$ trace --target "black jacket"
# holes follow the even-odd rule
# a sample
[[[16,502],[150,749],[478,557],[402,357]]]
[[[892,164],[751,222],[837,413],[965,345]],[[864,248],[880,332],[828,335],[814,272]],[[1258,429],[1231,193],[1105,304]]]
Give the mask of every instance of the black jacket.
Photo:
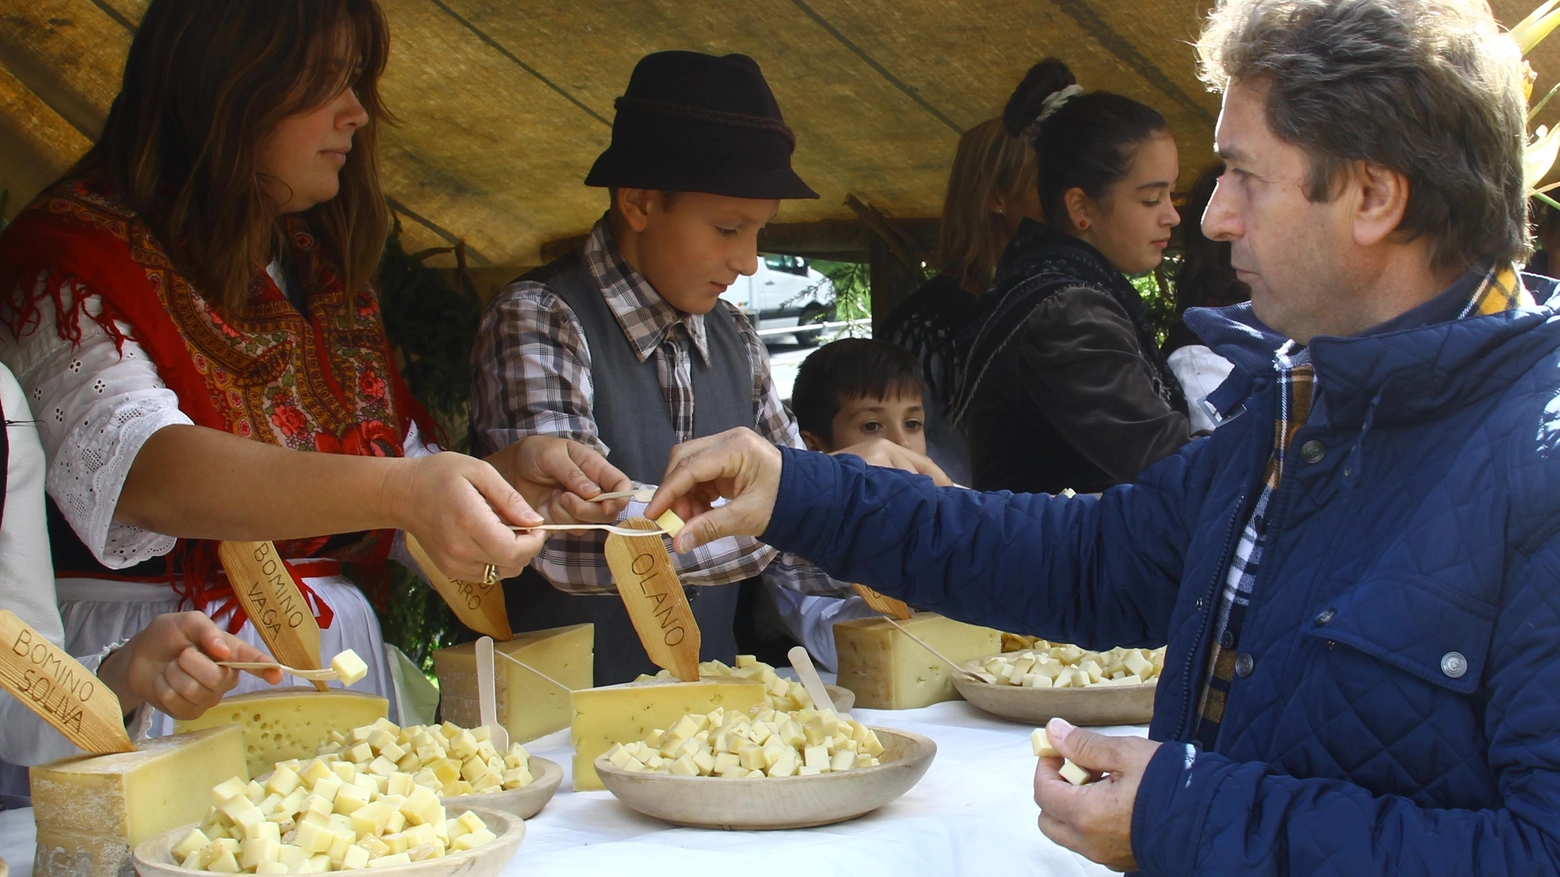
[[[1130,480],[1149,465],[1174,452],[1191,438],[1183,398],[1174,377],[1160,356],[1136,289],[1091,245],[1028,220],[1004,253],[995,284],[985,295],[984,317],[969,343],[965,375],[954,408],[955,417],[965,426],[970,440],[973,488],[1055,493],[1065,488],[1091,493]]]

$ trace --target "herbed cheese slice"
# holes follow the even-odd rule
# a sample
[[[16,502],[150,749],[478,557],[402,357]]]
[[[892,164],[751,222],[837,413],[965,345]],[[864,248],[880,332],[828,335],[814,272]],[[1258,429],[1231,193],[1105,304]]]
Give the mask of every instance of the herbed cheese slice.
[[[705,715],[720,707],[745,713],[765,702],[766,687],[758,681],[736,678],[724,678],[687,682],[639,682],[574,692],[571,736],[576,752],[573,767],[573,788],[577,791],[604,789],[594,767],[594,760],[618,742],[644,740],[655,730],[664,730],[687,714]]]
[[[134,846],[162,831],[201,820],[209,805],[209,786],[214,779],[233,777],[248,779],[242,730],[230,725],[150,740],[134,752],[70,758],[30,768],[29,775],[38,846],[35,868],[39,874],[69,874],[73,877],[113,877],[131,870],[129,858]]]
[[[181,732],[232,724],[242,725],[250,776],[259,776],[270,772],[276,761],[310,758],[332,730],[344,733],[388,716],[387,698],[365,693],[336,690],[321,692],[308,688],[283,688],[228,697],[197,719],[175,722],[175,730]]]
[[[876,709],[913,709],[960,697],[953,683],[954,670],[883,617],[869,617],[838,622],[833,626],[838,658],[838,684],[855,692],[858,707]],[[997,653],[1001,650],[1001,632],[992,629],[968,625],[931,613],[917,613],[910,619],[897,622],[952,660],[959,663]]]
[[[569,726],[572,718],[571,694],[503,656],[510,656],[574,690],[589,689],[593,684],[594,624],[584,624],[519,634],[509,642],[494,642],[495,688],[498,715],[513,742],[525,743]],[[476,684],[474,642],[435,651],[434,663],[440,686],[440,707],[442,718],[462,727],[477,727],[480,723]]]

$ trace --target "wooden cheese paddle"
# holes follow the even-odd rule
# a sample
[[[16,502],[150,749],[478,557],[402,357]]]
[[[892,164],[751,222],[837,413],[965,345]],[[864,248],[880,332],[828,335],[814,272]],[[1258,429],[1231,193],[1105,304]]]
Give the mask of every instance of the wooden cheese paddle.
[[[305,669],[321,669],[320,630],[312,611],[272,542],[221,542],[218,553],[234,593],[264,643],[279,663]],[[319,691],[329,690],[325,682],[314,679],[313,683]]]
[[[502,584],[453,580],[440,570],[417,540],[409,533],[405,533],[405,541],[408,552],[421,569],[424,575],[462,623],[479,633],[506,642],[513,639]]]
[[[651,661],[686,682],[698,682],[701,635],[681,583],[673,569],[660,526],[641,516],[621,522],[624,529],[652,532],[643,536],[609,535],[605,543],[605,556],[630,617]]]
[[[0,686],[36,713],[75,745],[90,753],[103,754],[135,751],[125,727],[122,709],[116,695],[92,673],[62,649],[54,645],[9,610],[0,610],[0,642],[5,646],[0,655]]]
[[[900,620],[909,620],[912,616],[912,611],[907,604],[894,598],[888,597],[860,584],[851,585],[856,593],[861,596],[870,608],[887,616]]]

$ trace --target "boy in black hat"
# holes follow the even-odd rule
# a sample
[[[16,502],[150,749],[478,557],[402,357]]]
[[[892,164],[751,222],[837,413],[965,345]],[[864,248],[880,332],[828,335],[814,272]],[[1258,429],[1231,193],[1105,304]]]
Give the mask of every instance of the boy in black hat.
[[[639,484],[658,483],[675,444],[740,426],[754,428],[777,444],[801,447],[799,433],[772,382],[763,345],[740,312],[718,298],[728,285],[757,269],[757,233],[776,215],[782,199],[819,197],[790,169],[795,140],[755,62],[747,56],[662,52],[641,59],[617,108],[611,144],[592,168],[585,185],[609,188],[612,206],[593,229],[585,247],[513,282],[486,307],[474,353],[473,433],[477,454],[538,432],[571,438],[598,449]],[[514,630],[533,630],[584,622],[596,623],[595,683],[613,684],[655,669],[639,644],[605,564],[600,534],[556,535],[525,574],[505,584]],[[750,539],[730,539],[672,559],[686,585],[729,585],[763,575],[800,591],[835,594],[839,586],[811,567],[775,559],[775,551]],[[703,658],[734,659],[737,587],[689,587],[690,602],[703,634]]]

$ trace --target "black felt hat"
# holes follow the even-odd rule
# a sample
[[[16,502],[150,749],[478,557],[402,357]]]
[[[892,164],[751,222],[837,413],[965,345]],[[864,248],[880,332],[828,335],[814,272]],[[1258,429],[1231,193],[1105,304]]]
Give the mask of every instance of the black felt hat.
[[[647,55],[637,63],[625,94],[617,100],[611,145],[597,160],[586,179],[586,186],[634,188],[706,193],[753,199],[810,199],[820,197],[795,174],[789,163],[796,142],[755,60],[739,53],[720,57],[687,51],[670,51]]]

